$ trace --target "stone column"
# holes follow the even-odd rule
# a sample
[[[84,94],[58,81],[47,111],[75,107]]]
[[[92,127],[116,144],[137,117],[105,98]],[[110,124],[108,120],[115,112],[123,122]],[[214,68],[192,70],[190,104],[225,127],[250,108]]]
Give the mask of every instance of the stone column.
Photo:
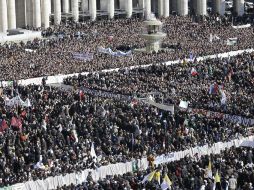
[[[96,0],[89,0],[89,9],[90,17],[92,21],[96,20],[97,13]]]
[[[170,3],[171,8],[171,11],[173,11],[177,12],[177,8],[178,0],[170,0],[171,4]]]
[[[32,26],[33,24],[33,16],[34,18],[33,13],[33,0],[26,0],[26,25],[28,26]]]
[[[191,14],[195,14],[196,16],[197,12],[197,0],[191,0],[191,4],[190,9],[191,7],[190,11],[191,9]]]
[[[22,28],[26,26],[26,4],[25,0],[18,0],[15,2],[16,12],[16,28]]]
[[[8,24],[7,13],[7,4],[6,0],[0,0],[0,32],[2,32],[6,33],[8,28]]]
[[[81,7],[82,12],[85,12],[89,10],[88,5],[88,0],[82,0]]]
[[[217,13],[221,15],[225,15],[225,0],[215,0],[215,13]]]
[[[72,0],[72,14],[74,22],[78,22],[79,20],[79,1],[77,0]]]
[[[50,13],[49,12],[49,8],[50,0],[43,0],[42,3],[42,23],[46,29],[47,28],[49,27],[49,17]]]
[[[188,0],[178,0],[177,7],[177,12],[179,15],[184,16],[188,15]]]
[[[61,22],[61,0],[54,0],[54,23],[55,25],[59,25]]]
[[[8,23],[8,29],[16,29],[16,11],[15,4],[15,0],[7,0],[7,7]]]
[[[163,6],[164,11],[163,9],[163,15],[164,17],[168,17],[170,12],[169,7],[169,0],[162,0],[164,1]]]
[[[49,0],[49,13],[51,16],[52,10],[52,0]]]
[[[69,4],[69,0],[64,0],[62,1],[63,5],[62,4],[63,8],[63,13],[69,13],[70,9]]]
[[[126,9],[126,14],[127,18],[131,18],[133,9],[132,2],[132,0],[125,0],[126,2],[125,11]]]
[[[197,5],[197,15],[206,15],[207,13],[207,0],[198,0],[196,1]]]
[[[106,0],[100,0],[100,10],[103,11],[107,11],[108,9],[108,1]]]
[[[161,17],[163,16],[163,1],[165,0],[158,0],[158,16]]]
[[[151,13],[151,0],[145,0],[145,18],[148,18]]]
[[[108,0],[108,15],[110,19],[113,19],[114,17],[114,0]]]
[[[119,0],[120,9],[125,10],[126,8],[126,0]]]
[[[37,28],[41,27],[41,9],[40,0],[34,0],[33,7],[33,15],[34,13],[33,17],[34,16],[33,22],[33,26]]]
[[[242,16],[244,13],[245,12],[244,7],[244,0],[234,0],[233,7],[234,5],[234,12],[237,13],[237,16]]]
[[[138,8],[143,9],[144,9],[144,0],[138,0]]]

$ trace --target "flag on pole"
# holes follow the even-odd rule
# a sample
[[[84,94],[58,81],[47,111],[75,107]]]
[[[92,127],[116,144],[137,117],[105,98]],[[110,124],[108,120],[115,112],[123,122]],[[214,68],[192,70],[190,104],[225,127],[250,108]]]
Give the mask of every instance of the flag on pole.
[[[142,184],[143,184],[147,181],[151,181],[153,179],[155,172],[154,170],[153,172],[152,172],[145,176],[143,180],[142,179]]]
[[[132,140],[131,138],[132,146],[135,144],[135,141],[133,133],[131,135]]]
[[[198,73],[194,67],[192,67],[191,71],[191,75],[194,76],[198,75]]]
[[[3,94],[3,90],[4,89],[0,88],[0,98]]]
[[[219,88],[219,85],[216,83],[212,84],[211,84],[209,88],[209,94],[218,94],[220,86]]]
[[[221,105],[226,105],[227,99],[226,95],[224,90],[219,91],[221,92]]]
[[[218,170],[216,172],[215,179],[215,183],[220,183],[221,181],[220,176]]]
[[[213,41],[213,34],[210,34],[209,40],[211,44]]]
[[[212,180],[212,175],[213,177],[212,172],[212,164],[210,158],[209,160],[209,164],[208,165],[207,172],[208,178],[211,178]]]
[[[154,175],[155,180],[160,184],[160,171],[156,171]]]
[[[138,171],[138,162],[139,161],[135,160],[133,161],[132,162],[132,171],[134,172]]]
[[[3,132],[6,128],[7,130],[8,126],[5,119],[0,119],[0,132]]]
[[[163,181],[161,185],[161,189],[163,190],[170,189],[172,184],[172,183],[167,174],[166,174],[163,179]]]
[[[134,98],[134,100],[133,98],[130,104],[131,108],[132,108],[136,105],[138,104],[138,100]]]
[[[95,152],[94,146],[94,142],[93,144],[92,142],[90,154],[93,158],[97,158],[97,156]]]
[[[21,119],[17,118],[13,116],[11,120],[11,126],[21,129],[22,127],[22,123]]]
[[[83,90],[81,90],[79,92],[79,96],[81,102],[84,98],[84,94]]]
[[[8,81],[8,86],[13,86],[13,81]]]

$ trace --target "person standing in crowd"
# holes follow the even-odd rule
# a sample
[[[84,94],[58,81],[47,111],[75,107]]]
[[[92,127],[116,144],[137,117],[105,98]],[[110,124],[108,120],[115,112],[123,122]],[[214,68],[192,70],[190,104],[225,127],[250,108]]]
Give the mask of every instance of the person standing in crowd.
[[[229,180],[229,190],[236,190],[237,188],[237,181],[235,177],[233,176],[235,175],[232,175]]]

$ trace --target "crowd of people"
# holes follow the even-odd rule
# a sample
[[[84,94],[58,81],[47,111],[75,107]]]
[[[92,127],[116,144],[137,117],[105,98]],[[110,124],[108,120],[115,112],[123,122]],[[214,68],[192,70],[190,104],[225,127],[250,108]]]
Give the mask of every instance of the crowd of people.
[[[0,68],[2,73],[0,79],[3,80],[13,80],[52,75],[61,74],[78,73],[88,71],[93,71],[114,68],[120,68],[133,65],[141,65],[153,63],[158,63],[171,60],[182,59],[189,56],[191,52],[194,56],[201,56],[214,54],[253,47],[253,43],[251,39],[253,38],[253,27],[234,29],[231,25],[231,20],[223,17],[218,19],[210,17],[199,23],[194,23],[191,17],[170,16],[169,18],[161,18],[163,25],[162,29],[167,35],[162,44],[163,50],[157,53],[149,54],[133,51],[134,49],[145,47],[146,41],[139,35],[146,31],[142,19],[135,18],[131,19],[107,20],[98,21],[94,22],[88,21],[81,23],[69,23],[58,26],[60,27],[48,28],[43,33],[44,39],[37,39],[27,43],[23,43],[3,44],[0,48]],[[132,56],[115,57],[98,52],[99,47],[110,48],[114,51],[118,50],[125,51],[132,50]],[[89,54],[93,55],[91,59],[77,59],[72,55],[76,53],[80,53],[85,55]],[[228,38],[237,39],[237,43],[234,45],[227,44]]]
[[[9,86],[0,88],[0,187],[32,180],[45,179],[46,177],[75,172],[87,169],[94,169],[110,164],[129,161],[145,157],[152,158],[162,154],[188,149],[194,147],[241,138],[252,134],[251,127],[238,122],[216,117],[210,117],[178,107],[181,101],[188,102],[190,108],[207,110],[254,119],[254,72],[254,53],[248,53],[230,58],[207,60],[199,62],[194,57],[253,47],[253,28],[232,29],[230,20],[223,18],[210,18],[199,23],[193,23],[191,17],[170,16],[166,19],[162,18],[163,30],[167,35],[161,46],[171,49],[149,54],[135,52],[130,56],[114,57],[98,52],[99,47],[110,48],[114,51],[118,50],[126,51],[145,46],[145,41],[138,36],[145,31],[142,19],[126,19],[122,20],[87,22],[75,24],[71,23],[43,31],[43,36],[48,38],[17,44],[5,44],[0,47],[0,60],[1,80],[12,81]],[[227,183],[230,190],[235,190],[237,186],[244,190],[253,190],[253,152],[234,148],[210,157],[193,158],[187,157],[179,161],[155,167],[151,164],[148,171],[139,171],[96,181],[89,175],[83,184],[59,187],[61,189],[160,189],[159,178],[162,182],[166,173],[172,182],[172,189],[212,190],[216,180],[206,175],[209,158],[212,165],[213,175],[219,174],[221,180],[215,190],[226,190]],[[75,77],[66,78],[64,82],[68,87],[60,88],[46,85],[46,76],[40,85],[19,85],[15,80],[33,77],[82,72],[155,63],[151,66],[132,69],[122,69],[118,72],[105,73],[101,72]],[[148,98],[154,98],[155,102],[174,105],[174,110],[169,112],[147,103]],[[183,63],[169,66],[154,64],[177,59],[182,59]],[[142,183],[144,176],[153,171],[160,173],[157,177]],[[237,45],[226,45],[227,38],[237,38]],[[93,54],[86,61],[75,58],[74,53],[84,56]],[[191,55],[193,60],[188,63],[185,59]]]
[[[91,89],[96,90],[104,91],[116,94],[120,94],[140,98],[146,97],[148,93],[159,93],[164,98],[164,102],[177,105],[182,101],[188,101],[191,108],[205,109],[206,110],[220,112],[254,118],[254,91],[253,87],[254,83],[254,66],[253,62],[254,58],[254,53],[249,54],[244,54],[228,58],[208,60],[198,62],[195,60],[191,62],[166,66],[167,65],[154,65],[144,68],[128,69],[112,72],[99,72],[87,75],[80,75],[77,77],[70,77],[65,79],[64,83],[68,85],[74,85]],[[222,100],[224,95],[224,102]]]
[[[75,186],[75,185],[60,187],[57,190],[90,190],[94,189],[101,190],[141,190],[146,189],[157,190],[161,190],[161,184],[165,175],[167,175],[171,182],[170,189],[175,190],[253,190],[254,188],[253,184],[254,180],[254,160],[253,149],[239,148],[230,148],[218,155],[203,156],[198,158],[186,157],[181,160],[158,166],[154,169],[150,168],[145,171],[139,171],[131,173],[128,173],[122,176],[108,176],[106,179],[95,181],[91,178],[82,184]],[[155,171],[154,176],[149,180],[145,181],[144,179],[146,175],[153,171]],[[211,170],[208,168],[210,162]]]
[[[72,91],[45,86],[20,86],[14,83],[12,87],[4,88],[2,92],[0,118],[1,118],[0,135],[0,141],[1,145],[0,153],[1,185],[7,185],[30,180],[42,179],[46,177],[83,170],[88,168],[93,169],[101,166],[119,162],[124,162],[150,155],[157,155],[174,151],[184,150],[188,148],[244,137],[250,135],[247,128],[241,125],[217,118],[207,118],[201,115],[179,110],[174,113],[170,113],[145,104],[137,103],[133,103],[133,101],[118,101],[93,95],[88,95],[76,90]],[[19,96],[22,100],[29,99],[31,105],[24,106],[17,104],[10,106],[6,105],[7,97],[11,98]],[[93,143],[97,159],[91,153],[91,147]]]

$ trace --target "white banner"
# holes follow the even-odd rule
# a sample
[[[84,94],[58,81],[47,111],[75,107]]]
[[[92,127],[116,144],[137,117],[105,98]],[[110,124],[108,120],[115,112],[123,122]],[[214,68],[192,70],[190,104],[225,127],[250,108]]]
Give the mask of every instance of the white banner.
[[[127,52],[126,53],[121,51],[114,52],[110,49],[112,48],[107,48],[99,47],[98,50],[98,52],[112,55],[113,56],[131,56],[132,55],[132,51],[131,50]]]
[[[195,109],[189,108],[189,112],[191,112],[197,114],[201,114],[207,117],[208,118],[213,118],[224,119],[236,124],[244,125],[245,126],[250,127],[254,125],[254,119],[244,117],[235,115],[231,115],[218,112],[213,112],[208,110],[200,109]]]
[[[232,46],[232,45],[236,45],[237,43],[237,38],[229,38],[226,42],[226,44]]]
[[[243,141],[240,145],[240,146],[245,147],[249,147],[254,148],[254,141],[252,140],[253,141],[247,140],[245,141]]]
[[[184,101],[181,100],[180,104],[179,105],[180,109],[181,108],[187,109],[189,104],[188,102]]]
[[[146,103],[147,103],[160,109],[167,111],[170,111],[173,115],[174,113],[174,105],[166,105],[158,103],[157,103],[150,97],[148,97],[146,101]]]
[[[174,152],[169,154],[164,154],[160,156],[157,156],[154,163],[156,164],[154,165],[158,165],[164,163],[170,162],[175,160],[176,159],[175,154]]]
[[[246,25],[232,26],[234,29],[238,29],[251,27],[251,24],[246,24]]]
[[[245,50],[241,50],[228,52],[217,54],[200,57],[196,57],[197,62],[198,61],[202,61],[206,59],[225,58],[229,57],[230,56],[234,56],[239,55],[245,53],[250,53],[254,51],[254,49],[243,49]],[[95,71],[93,72],[89,72],[75,73],[64,75],[60,75],[62,74],[51,76],[47,76],[47,84],[49,84],[62,83],[65,78],[70,77],[81,75],[87,75],[91,73],[95,73],[99,71]],[[37,85],[41,85],[43,77],[38,77],[36,78],[30,78],[26,79],[18,80],[18,84],[23,85],[29,85],[33,84]],[[123,69],[128,69],[130,70],[138,68],[145,68],[155,64],[147,64],[145,65],[138,65],[122,68]],[[158,65],[163,64],[167,66],[170,65],[182,63],[183,60],[172,60],[174,61],[169,61],[161,63],[158,63]],[[115,72],[119,71],[120,68],[115,68],[113,69],[109,69],[101,70],[101,72]],[[9,86],[10,81],[2,81],[2,85],[5,86]],[[184,59],[187,61],[193,61],[190,59]]]
[[[27,97],[26,101],[23,101],[19,96],[15,96],[17,97],[14,97],[11,99],[6,98],[5,101],[5,105],[11,107],[16,106],[31,107],[31,103],[29,99]]]
[[[23,190],[30,190],[39,189],[41,190],[56,189],[58,186],[61,187],[65,185],[67,186],[71,184],[77,185],[85,182],[89,172],[91,172],[92,176],[95,181],[106,178],[107,174],[112,176],[117,175],[122,175],[129,172],[132,172],[132,162],[128,162],[126,163],[119,163],[107,165],[94,170],[89,169],[69,174],[56,176],[47,178],[43,180],[30,181],[20,184],[13,185],[8,187],[8,190],[20,190],[20,188]],[[254,141],[254,136],[244,138],[240,139],[236,139],[228,142],[219,142],[214,144],[210,147],[207,145],[200,147],[191,148],[183,151],[175,152],[158,156],[155,159],[155,164],[158,165],[164,163],[176,161],[181,159],[187,156],[191,156],[193,158],[197,153],[200,158],[201,155],[220,154],[220,152],[230,148],[234,146],[238,147],[245,141]],[[141,170],[146,170],[148,167],[148,162],[146,157],[139,160],[137,160],[138,164],[138,168]]]

